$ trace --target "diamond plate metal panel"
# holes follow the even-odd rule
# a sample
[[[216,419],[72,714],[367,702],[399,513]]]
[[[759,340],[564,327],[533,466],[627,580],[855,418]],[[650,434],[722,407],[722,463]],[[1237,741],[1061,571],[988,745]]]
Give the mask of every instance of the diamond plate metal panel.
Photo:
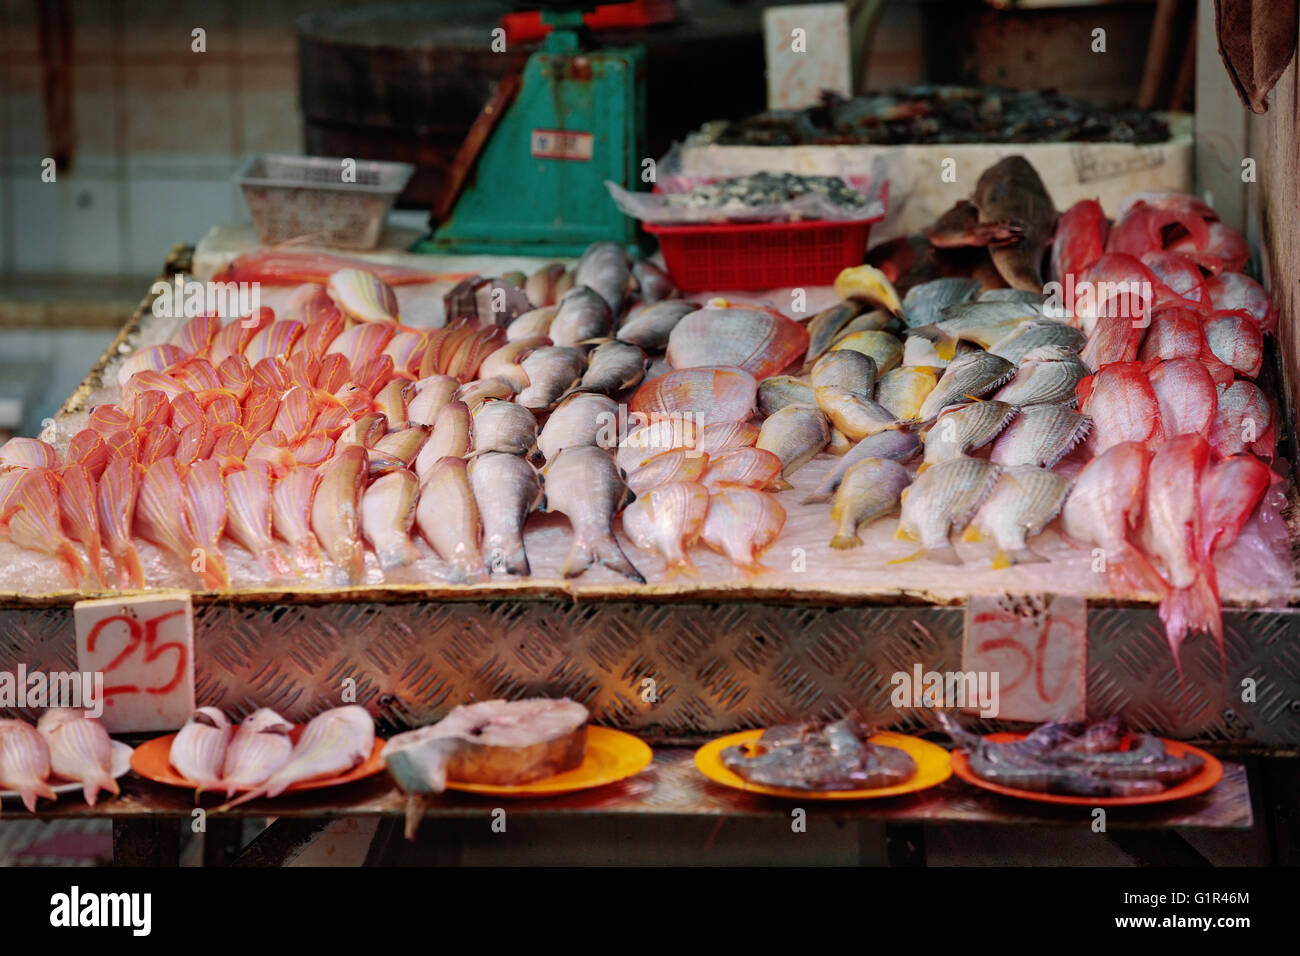
[[[597,722],[637,732],[652,742],[689,742],[735,730],[811,716],[833,718],[855,708],[875,725],[915,731],[932,726],[928,712],[892,706],[890,676],[899,671],[960,669],[964,609],[939,607],[794,607],[748,603],[530,601],[252,605],[228,603],[196,606],[197,688],[199,700],[242,716],[258,706],[271,706],[297,721],[338,703],[349,686],[389,732],[435,720],[460,701],[563,693],[588,705]],[[1118,713],[1133,727],[1201,741],[1267,747],[1300,747],[1300,614],[1290,610],[1225,611],[1226,670],[1208,636],[1194,637],[1183,646],[1184,673],[1177,674],[1154,608],[1093,608],[1089,610],[1088,705],[1091,715]],[[0,609],[0,671],[76,669],[71,609]],[[1254,701],[1242,699],[1247,679],[1254,682]]]

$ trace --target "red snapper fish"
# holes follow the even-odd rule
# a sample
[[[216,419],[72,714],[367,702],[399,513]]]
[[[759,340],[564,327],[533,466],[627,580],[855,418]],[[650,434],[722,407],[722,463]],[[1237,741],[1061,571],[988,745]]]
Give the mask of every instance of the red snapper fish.
[[[1105,238],[1108,227],[1106,217],[1099,202],[1095,200],[1081,200],[1065,211],[1059,218],[1051,252],[1051,274],[1057,282],[1065,283],[1067,275],[1076,275],[1076,281],[1083,272],[1101,258],[1105,250]]]
[[[1103,367],[1093,375],[1081,381],[1077,389],[1080,411],[1092,419],[1093,427],[1088,438],[1088,446],[1095,456],[1119,442],[1142,442],[1151,448],[1158,447],[1164,441],[1159,402],[1142,365],[1137,362],[1119,362]]]

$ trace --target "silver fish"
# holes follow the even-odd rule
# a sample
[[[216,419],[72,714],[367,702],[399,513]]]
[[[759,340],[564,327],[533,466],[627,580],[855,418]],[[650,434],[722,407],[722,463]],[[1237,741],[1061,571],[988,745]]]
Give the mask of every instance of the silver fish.
[[[822,385],[815,388],[815,398],[817,405],[833,426],[851,441],[856,441],[883,430],[900,427],[898,423],[887,409],[870,399],[865,399],[843,388]]]
[[[262,784],[288,761],[293,747],[290,735],[294,726],[271,708],[261,708],[246,717],[235,730],[224,757],[221,774],[221,781],[228,799],[239,790],[249,789]]]
[[[410,468],[429,437],[431,431],[424,427],[412,427],[392,431],[380,438],[368,450],[369,474],[373,476],[401,468]]]
[[[364,569],[364,550],[361,539],[360,494],[369,467],[365,448],[353,445],[339,451],[319,469],[321,477],[312,502],[311,515],[312,530],[325,551],[335,563],[343,583],[354,585],[361,582]]]
[[[558,312],[558,305],[551,304],[533,309],[516,317],[507,327],[506,334],[508,343],[527,339],[547,336],[548,331]]]
[[[944,277],[915,285],[908,290],[902,302],[904,323],[911,328],[937,323],[943,319],[942,310],[948,306],[967,302],[973,299],[981,288],[981,280],[967,277]]]
[[[1070,488],[1068,480],[1046,469],[1030,466],[1017,466],[1002,470],[988,497],[974,518],[973,528],[990,535],[997,544],[998,552],[993,561],[993,568],[998,569],[1012,565],[1046,560],[1027,547],[1026,539],[1039,534],[1060,512]]]
[[[578,576],[594,564],[601,564],[643,584],[645,579],[626,557],[615,539],[612,526],[615,515],[634,498],[610,456],[603,450],[593,446],[580,446],[560,451],[543,471],[546,502],[544,511],[561,513],[568,517],[573,527],[573,542],[563,569],[565,578]]]
[[[810,337],[807,353],[807,361],[814,361],[827,351],[849,322],[866,309],[866,304],[858,299],[840,302],[823,310],[812,317],[806,325]]]
[[[112,774],[112,740],[99,720],[87,716],[83,710],[56,708],[46,711],[37,722],[36,729],[48,745],[50,756],[50,767],[53,773],[65,778],[81,782],[87,805],[93,807],[101,790],[117,795],[121,791]]]
[[[551,263],[539,269],[525,280],[524,290],[530,302],[537,308],[553,305],[558,299],[556,287],[560,279],[566,272],[566,267],[561,263]]]
[[[675,300],[669,300],[661,302],[634,307],[624,319],[617,332],[618,339],[635,345],[647,351],[661,351],[666,349],[671,332],[684,316],[698,310],[700,306],[698,302]]]
[[[169,761],[172,767],[196,787],[196,796],[204,790],[212,790],[220,788],[221,768],[233,731],[229,721],[221,710],[211,707],[203,707],[194,712],[176,735],[170,746]]]
[[[1048,404],[1077,404],[1076,389],[1079,383],[1092,373],[1075,354],[1053,346],[1042,346],[1031,351],[1024,356],[1014,378],[995,393],[993,398],[1015,405]]]
[[[860,525],[872,522],[898,507],[903,490],[911,484],[912,478],[907,469],[895,461],[883,458],[866,458],[857,462],[845,471],[835,495],[831,510],[831,517],[836,526],[836,531],[830,542],[830,547],[839,550],[855,548],[863,544],[856,531]]]
[[[946,368],[938,383],[923,402],[918,416],[920,421],[928,421],[934,418],[946,407],[980,397],[1004,384],[1015,374],[1016,367],[1003,358],[979,350],[953,359]]]
[[[788,405],[796,404],[815,405],[815,397],[812,385],[796,377],[785,375],[767,377],[761,381],[758,388],[757,405],[759,414],[765,418],[769,417]]]
[[[649,361],[641,348],[628,342],[614,340],[599,345],[588,355],[588,366],[578,387],[591,391],[612,395],[623,392],[639,384],[644,377]]]
[[[1010,288],[998,288],[983,291],[977,297],[977,301],[984,302],[1011,302],[1035,305],[1043,305],[1047,299],[1046,295],[1035,291]]]
[[[632,265],[632,273],[636,281],[643,301],[652,303],[667,299],[676,293],[676,288],[668,274],[653,263],[645,260],[641,260]]]
[[[502,572],[513,575],[528,576],[531,572],[523,539],[523,529],[527,516],[541,501],[542,486],[536,471],[521,457],[500,452],[487,452],[474,459],[469,466],[469,483],[483,522],[483,553],[489,573]]]
[[[348,705],[324,712],[311,720],[292,749],[289,759],[262,784],[223,806],[223,810],[263,797],[272,798],[299,782],[345,773],[368,759],[374,750],[374,721],[363,707]]]
[[[599,294],[608,305],[611,314],[616,318],[621,315],[631,273],[627,252],[615,242],[604,241],[591,244],[581,256],[576,268],[574,287],[586,286]]]
[[[448,580],[455,585],[470,582],[483,573],[483,562],[479,546],[480,524],[478,507],[469,482],[466,460],[455,457],[445,457],[438,460],[422,479],[416,513],[416,524],[421,534],[442,560],[448,564]]]
[[[961,457],[993,440],[1017,415],[1016,407],[997,401],[983,401],[954,407],[939,416],[925,436],[925,463],[932,464]]]
[[[897,537],[919,541],[922,550],[915,557],[923,556],[940,563],[959,564],[960,560],[950,540],[949,534],[963,530],[991,490],[1000,472],[999,467],[985,460],[963,457],[942,462],[919,474],[903,498]]]
[[[755,447],[775,454],[782,462],[782,478],[786,479],[809,461],[819,452],[825,448],[830,438],[828,421],[821,410],[814,405],[787,405],[767,418],[763,424]]]
[[[613,324],[610,307],[602,296],[593,289],[579,285],[566,294],[560,301],[558,310],[546,333],[554,345],[572,347],[610,334]]]
[[[481,403],[472,415],[472,457],[493,451],[523,455],[535,445],[538,432],[536,417],[532,411],[514,402],[497,400]]]
[[[471,441],[471,415],[467,405],[460,401],[452,401],[443,407],[436,418],[431,434],[419,451],[415,461],[415,472],[423,480],[436,462],[445,457],[461,458],[467,456]]]
[[[421,557],[410,537],[419,495],[419,482],[415,473],[399,468],[374,480],[365,491],[362,498],[362,528],[364,536],[375,552],[381,568],[386,571],[412,564]]]
[[[903,355],[903,342],[897,337],[888,332],[879,330],[861,330],[852,332],[837,339],[830,350],[853,350],[869,356],[873,359],[880,375],[901,364]]]
[[[989,351],[1019,365],[1027,353],[1042,346],[1056,346],[1076,354],[1081,351],[1086,342],[1086,337],[1081,330],[1060,322],[1045,319],[1029,321],[1018,327],[1010,334],[993,345]]]
[[[850,450],[822,480],[813,492],[803,499],[805,504],[830,500],[849,468],[860,462],[870,458],[883,458],[901,462],[905,462],[920,452],[922,446],[919,438],[911,432],[900,430],[888,430],[879,432],[861,440]]]
[[[516,396],[518,403],[530,409],[549,409],[574,385],[580,380],[585,363],[585,355],[581,349],[569,347],[553,346],[539,349],[531,353],[520,363],[529,380],[529,385]]]
[[[877,367],[871,355],[847,349],[828,352],[813,364],[810,375],[813,387],[834,386],[843,388],[863,399],[872,399],[877,379]]]
[[[908,335],[924,338],[934,343],[940,356],[946,359],[952,355],[957,341],[965,341],[987,349],[1006,338],[1024,323],[1049,318],[1041,307],[1021,302],[980,302],[976,301],[949,306],[943,309],[944,319],[934,324],[908,329]]]
[[[562,449],[587,445],[596,446],[602,436],[608,436],[616,433],[619,405],[606,395],[590,392],[574,392],[557,405],[538,435],[537,448],[543,458],[549,460],[555,457]]]
[[[1003,467],[1031,465],[1050,469],[1073,448],[1086,437],[1091,427],[1091,420],[1086,416],[1062,405],[1039,404],[1021,407],[1019,417],[997,438],[989,459]]]

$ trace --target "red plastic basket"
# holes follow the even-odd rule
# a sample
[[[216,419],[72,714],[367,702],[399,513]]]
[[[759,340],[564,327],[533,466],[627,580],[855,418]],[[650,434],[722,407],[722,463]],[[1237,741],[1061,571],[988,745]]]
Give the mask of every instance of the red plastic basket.
[[[862,264],[872,224],[882,219],[883,215],[864,220],[821,220],[786,222],[703,224],[643,224],[646,231],[658,237],[668,272],[678,288],[685,292],[764,289],[809,285],[830,285],[842,269]]]

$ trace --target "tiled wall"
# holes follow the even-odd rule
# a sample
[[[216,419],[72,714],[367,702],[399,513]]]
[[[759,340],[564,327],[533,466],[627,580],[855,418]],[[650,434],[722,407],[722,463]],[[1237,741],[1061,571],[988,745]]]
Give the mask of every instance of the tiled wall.
[[[231,176],[249,152],[301,150],[301,122],[297,100],[297,51],[294,21],[305,12],[356,4],[335,0],[0,0],[0,277],[15,278],[69,274],[150,276],[157,274],[172,243],[197,240],[212,223],[247,218],[247,210]],[[55,184],[40,181],[40,160],[48,155],[41,87],[42,69],[36,24],[38,4],[66,3],[73,26],[73,72],[76,145],[71,170],[60,170]],[[206,53],[192,52],[192,29],[206,30]]]

